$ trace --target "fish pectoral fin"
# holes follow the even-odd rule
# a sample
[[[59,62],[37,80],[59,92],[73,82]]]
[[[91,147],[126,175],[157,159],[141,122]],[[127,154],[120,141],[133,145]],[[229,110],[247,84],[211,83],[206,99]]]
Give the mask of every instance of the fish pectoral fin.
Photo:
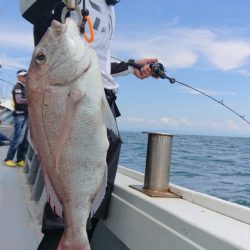
[[[81,100],[84,98],[85,94],[79,89],[76,86],[71,89],[65,111],[59,130],[57,142],[56,157],[56,170],[58,174],[59,172],[59,163],[63,146],[68,136],[72,126],[77,109],[78,106]]]
[[[102,105],[103,115],[104,123],[108,129],[112,130],[117,136],[119,135],[116,121],[109,105],[105,96],[102,99]]]

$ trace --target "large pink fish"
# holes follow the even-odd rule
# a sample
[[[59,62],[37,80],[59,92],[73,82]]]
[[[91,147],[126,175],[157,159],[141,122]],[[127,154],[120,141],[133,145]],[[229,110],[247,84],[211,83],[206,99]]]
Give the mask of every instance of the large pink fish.
[[[57,250],[89,250],[90,248],[86,232],[86,221],[90,214],[95,212],[103,198],[105,192],[107,175],[106,156],[108,147],[107,132],[107,127],[113,129],[117,134],[116,125],[112,113],[106,100],[96,54],[81,37],[76,24],[72,19],[68,18],[65,24],[54,21],[34,51],[28,73],[27,92],[29,111],[30,132],[33,145],[38,154],[45,180],[47,196],[53,209],[60,215],[62,212],[58,203],[62,205],[65,229]]]

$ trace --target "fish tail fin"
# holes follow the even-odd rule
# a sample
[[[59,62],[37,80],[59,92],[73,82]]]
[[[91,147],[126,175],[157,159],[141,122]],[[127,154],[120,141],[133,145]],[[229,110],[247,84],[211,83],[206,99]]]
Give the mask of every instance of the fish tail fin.
[[[69,233],[67,228],[66,228],[61,239],[57,248],[57,250],[91,250],[88,239],[86,232],[81,240],[70,239],[72,238],[67,237],[67,235],[70,235],[70,231]]]
[[[104,97],[102,99],[102,105],[103,115],[104,123],[108,129],[112,130],[118,137],[119,134],[117,124],[113,114],[106,98],[104,94]]]
[[[74,203],[68,203],[68,202],[64,204],[64,220],[65,228],[57,249],[58,250],[90,250],[90,247],[88,238],[86,230],[86,223],[89,216],[90,208],[91,204],[90,200],[86,199],[85,201],[85,205],[83,209],[78,209],[81,207],[77,207],[72,204]]]

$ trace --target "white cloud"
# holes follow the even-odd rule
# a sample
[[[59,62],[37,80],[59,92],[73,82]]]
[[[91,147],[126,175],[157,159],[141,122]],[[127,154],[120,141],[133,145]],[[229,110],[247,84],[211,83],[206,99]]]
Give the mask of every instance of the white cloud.
[[[169,127],[183,127],[196,129],[221,130],[239,130],[243,127],[242,126],[237,123],[231,120],[219,121],[197,121],[191,120],[188,118],[178,118],[162,117],[161,119],[160,117],[160,122],[168,126]]]
[[[167,59],[163,58],[160,61],[164,63],[165,61],[165,64],[172,68],[179,68],[180,66],[183,68],[189,67],[195,64],[198,60],[198,54],[190,50],[189,52],[187,49],[181,49],[181,48],[177,50],[176,49],[175,53],[169,53],[169,56],[168,54]]]
[[[29,58],[16,58],[10,57],[6,55],[2,54],[2,56],[0,53],[0,65],[3,65],[5,69],[11,68],[9,69],[16,68],[23,68],[27,67],[27,62],[31,59]]]
[[[242,40],[243,41],[229,41],[219,42],[215,41],[211,42],[210,46],[204,51],[207,57],[210,61],[212,63],[218,68],[224,70],[229,70],[239,68],[244,65],[249,58],[250,56],[250,46],[249,42],[246,42]]]
[[[241,75],[246,77],[250,77],[250,70],[248,69],[240,69],[233,71]]]
[[[125,117],[120,117],[119,120],[120,122],[130,124],[157,124],[157,121],[153,120],[147,120],[144,118],[140,117],[124,116]]]
[[[171,24],[167,24],[167,27],[156,30],[156,29],[128,35],[121,35],[118,31],[113,41],[112,51],[114,55],[120,55],[124,52],[128,57],[130,56],[135,58],[156,57],[169,68],[186,68],[198,65],[203,65],[209,68],[215,68],[221,70],[233,70],[243,74],[242,68],[247,64],[250,57],[250,42],[247,38],[241,37],[231,37],[231,31],[227,38],[225,30],[194,29],[186,27],[182,27],[178,26],[178,17],[176,17]],[[33,35],[31,30],[26,29],[22,32],[6,28],[2,33],[5,34],[0,36],[0,46],[6,50],[12,48],[33,51]]]
[[[119,36],[115,37],[113,45],[113,50],[114,54],[118,54],[124,52],[131,56],[138,58],[152,57],[157,57],[170,68],[184,68],[191,67],[197,64],[204,64],[208,67],[216,68],[220,70],[233,70],[239,69],[245,65],[250,58],[250,41],[243,37],[232,37],[230,32],[230,36],[226,37],[226,30],[193,29],[184,27],[170,26],[165,29],[149,31],[147,33],[131,34],[133,39],[131,37]]]
[[[12,20],[2,20],[0,27],[0,48],[1,46],[0,55],[0,63],[4,69],[11,69],[15,71],[18,68],[27,68],[29,64],[31,55],[34,48],[32,25],[25,21],[21,16],[16,21]]]
[[[161,123],[170,127],[193,127],[194,123],[194,122],[191,121],[187,118],[181,118],[175,119],[168,117],[163,117],[159,119],[160,123]]]
[[[236,92],[231,92],[225,91],[221,92],[207,89],[204,89],[196,87],[196,89],[208,95],[213,96],[235,96],[236,94]],[[182,86],[179,88],[183,91],[182,92],[189,94],[199,95],[200,93],[192,89]]]
[[[133,126],[145,128],[145,127],[150,128],[155,128],[178,129],[183,129],[181,130],[189,129],[187,130],[193,129],[194,131],[198,130],[215,131],[241,132],[242,131],[250,131],[249,125],[243,122],[236,122],[232,120],[216,121],[197,121],[186,117],[174,118],[165,116],[160,118],[157,120],[148,120],[142,117],[134,117],[128,116],[119,118],[119,124],[124,127],[124,126],[128,126],[132,125]]]
[[[10,48],[21,49],[32,50],[34,46],[33,40],[33,36],[32,32],[19,32],[11,30],[5,30],[4,33],[4,35],[1,34],[0,39],[0,46],[3,48]]]

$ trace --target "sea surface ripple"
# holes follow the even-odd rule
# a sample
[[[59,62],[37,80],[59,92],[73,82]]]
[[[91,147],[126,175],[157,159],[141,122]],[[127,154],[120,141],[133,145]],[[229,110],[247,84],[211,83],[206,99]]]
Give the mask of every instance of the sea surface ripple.
[[[245,206],[250,207],[250,138],[227,137],[213,136],[187,135],[175,135],[173,139],[170,176],[170,182],[177,185],[214,196],[222,199],[240,204]],[[144,172],[145,168],[147,148],[147,134],[134,132],[121,132],[123,142],[119,164],[126,167],[142,172]]]

